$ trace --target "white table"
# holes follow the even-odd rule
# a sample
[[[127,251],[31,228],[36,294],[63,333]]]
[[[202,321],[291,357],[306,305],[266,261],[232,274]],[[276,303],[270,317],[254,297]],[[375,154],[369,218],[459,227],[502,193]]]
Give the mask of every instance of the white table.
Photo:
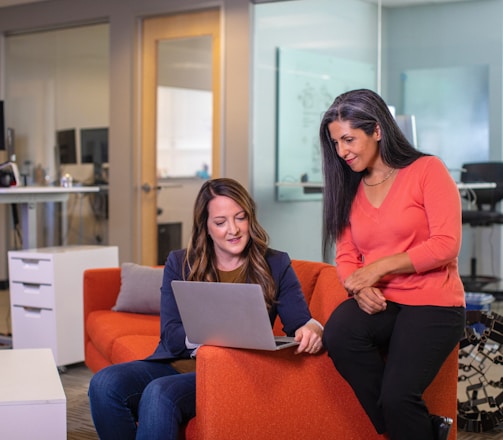
[[[52,353],[50,349],[29,349],[15,350],[0,350],[0,439],[23,440],[41,439],[62,440],[67,438],[66,413],[66,398]]]
[[[276,182],[275,186],[282,187],[296,187],[314,189],[319,190],[320,193],[324,185],[322,182]],[[456,184],[459,190],[489,189],[494,188],[497,186],[495,182],[469,182],[465,183],[461,182],[457,182]]]
[[[97,192],[101,189],[97,186],[78,186],[68,187],[46,186],[23,186],[19,187],[0,188],[0,203],[5,204],[16,204],[20,205],[21,211],[21,224],[23,239],[23,249],[37,248],[37,223],[36,206],[39,203],[52,202],[61,202],[63,207],[62,211],[61,244],[66,246],[67,232],[66,203],[71,193],[88,193]]]
[[[489,189],[494,188],[498,185],[494,182],[466,182],[468,183],[457,182],[456,184],[459,190],[466,190],[485,189]]]

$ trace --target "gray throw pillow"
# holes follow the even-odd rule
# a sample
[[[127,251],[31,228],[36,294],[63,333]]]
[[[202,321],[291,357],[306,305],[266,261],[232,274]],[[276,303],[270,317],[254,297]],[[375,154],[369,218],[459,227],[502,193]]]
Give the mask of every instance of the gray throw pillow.
[[[163,268],[156,268],[147,266],[143,266],[133,263],[123,263],[121,266],[121,288],[115,304],[111,309],[117,311],[146,314],[160,315],[160,289],[162,284],[163,272]]]

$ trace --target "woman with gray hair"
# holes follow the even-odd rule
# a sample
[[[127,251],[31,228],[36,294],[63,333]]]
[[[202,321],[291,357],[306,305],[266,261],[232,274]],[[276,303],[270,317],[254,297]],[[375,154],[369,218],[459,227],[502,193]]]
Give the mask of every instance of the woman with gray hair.
[[[436,157],[422,153],[414,148],[403,135],[383,99],[370,89],[348,91],[336,98],[323,117],[320,129],[324,176],[324,249],[335,242],[337,271],[350,297],[332,313],[325,327],[323,342],[336,368],[351,386],[378,433],[387,433],[391,440],[446,440],[452,423],[450,418],[430,414],[421,396],[462,336],[465,324],[465,303],[464,290],[458,271],[458,256],[461,244],[461,204],[459,192],[445,165]]]

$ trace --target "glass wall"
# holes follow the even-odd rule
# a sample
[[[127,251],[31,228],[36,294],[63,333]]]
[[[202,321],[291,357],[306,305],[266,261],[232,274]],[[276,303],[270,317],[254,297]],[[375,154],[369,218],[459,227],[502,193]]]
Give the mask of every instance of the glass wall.
[[[322,113],[337,94],[355,87],[367,87],[378,91],[398,115],[414,116],[418,149],[441,157],[459,181],[462,163],[474,161],[501,160],[502,72],[503,1],[488,0],[432,4],[407,7],[383,7],[380,15],[377,3],[362,1],[299,0],[254,5],[253,100],[253,189],[259,204],[262,222],[270,233],[273,246],[287,250],[296,258],[321,259],[321,197],[289,183],[321,180],[318,143],[318,126]],[[468,272],[472,238],[466,231],[461,258],[461,272]],[[486,263],[488,272],[500,272],[498,255],[491,255]],[[269,159],[271,150],[275,152],[274,161]]]
[[[17,161],[29,181],[33,177],[29,169],[41,165],[52,180],[61,172],[56,169],[55,152],[58,132],[66,130],[75,130],[76,153],[63,160],[63,171],[71,171],[77,173],[80,181],[92,176],[92,165],[87,166],[81,173],[68,165],[78,165],[82,163],[80,159],[80,128],[109,127],[109,49],[108,24],[95,25],[7,36],[6,41],[6,121],[8,126],[14,129]]]
[[[254,5],[253,54],[253,122],[252,126],[253,176],[253,192],[258,201],[260,219],[270,234],[272,245],[288,251],[294,257],[321,261],[321,194],[304,194],[301,187],[277,186],[278,182],[286,184],[300,180],[302,175],[310,181],[320,181],[321,177],[317,133],[321,115],[336,95],[350,87],[377,87],[378,23],[377,5],[357,0],[311,0],[307,1],[289,1]]]
[[[42,185],[59,184],[60,177],[67,173],[71,175],[74,184],[82,184],[107,183],[108,177],[109,77],[109,25],[104,23],[53,30],[8,35],[5,42],[6,90],[5,104],[6,124],[13,132],[15,154],[20,173],[26,185]],[[102,190],[99,195],[72,195],[67,205],[69,231],[66,239],[69,244],[98,244],[107,242],[107,218],[108,200],[106,190]],[[54,224],[54,218],[58,216],[57,207],[47,203],[40,211],[38,246],[58,244],[58,223]],[[96,165],[100,165],[100,175],[96,177]]]

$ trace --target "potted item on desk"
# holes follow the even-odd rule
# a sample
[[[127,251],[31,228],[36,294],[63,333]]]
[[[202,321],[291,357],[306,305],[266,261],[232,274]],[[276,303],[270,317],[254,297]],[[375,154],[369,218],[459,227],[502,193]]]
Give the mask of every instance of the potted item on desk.
[[[19,172],[17,166],[14,162],[8,161],[0,164],[0,187],[7,187],[18,186],[20,181],[19,178]]]

